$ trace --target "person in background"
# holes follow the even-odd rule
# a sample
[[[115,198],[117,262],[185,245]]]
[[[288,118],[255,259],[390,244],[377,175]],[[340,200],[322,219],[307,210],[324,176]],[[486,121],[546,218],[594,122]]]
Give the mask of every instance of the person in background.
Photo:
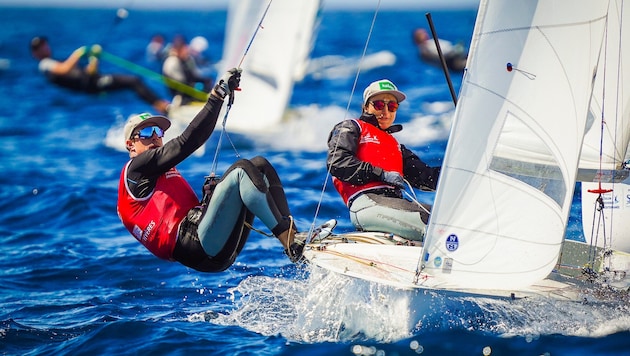
[[[415,154],[397,141],[392,134],[402,130],[402,126],[393,124],[396,117],[398,106],[406,97],[390,80],[384,79],[371,83],[364,91],[363,98],[362,115],[357,119],[344,120],[336,125],[329,135],[327,165],[332,177],[334,186],[349,209],[351,221],[358,231],[376,231],[392,233],[407,239],[419,241],[423,240],[426,226],[428,222],[430,206],[404,199],[402,192],[405,188],[405,179],[415,188],[432,190],[436,188],[440,167],[430,167]]]
[[[412,36],[414,44],[417,46],[419,56],[423,60],[429,63],[437,66],[441,66],[441,61],[434,39],[431,38],[425,29],[421,28],[417,28],[413,32]],[[459,45],[455,45],[451,42],[446,40],[438,39],[439,44],[447,66],[449,70],[459,72],[463,71],[465,69],[467,58],[466,52],[463,46]]]
[[[146,57],[149,62],[158,62],[162,63],[168,54],[169,47],[166,44],[164,36],[161,34],[154,34],[146,48]]]
[[[162,73],[165,77],[173,80],[178,84],[183,84],[188,87],[196,89],[207,93],[214,83],[212,79],[202,75],[194,59],[190,54],[189,46],[181,36],[177,36],[174,40],[168,56],[163,63]],[[174,100],[183,105],[195,100],[195,99],[183,91],[178,89],[178,85],[170,85],[169,88],[172,95],[180,98]]]
[[[195,117],[181,135],[163,144],[163,134],[170,126],[170,121],[166,117],[146,113],[130,117],[124,128],[124,141],[130,157],[121,172],[118,191],[117,211],[123,224],[134,237],[156,256],[164,260],[175,261],[201,272],[216,272],[225,270],[231,266],[246,242],[254,216],[258,217],[280,241],[285,248],[285,252],[294,263],[302,257],[303,241],[295,241],[296,230],[281,182],[274,167],[264,158],[259,156],[250,160],[240,159],[228,168],[221,179],[207,178],[204,184],[204,195],[201,201],[175,166],[188,157],[206,141],[214,130],[221,107],[227,95],[232,95],[240,82],[241,70],[235,68],[228,71],[210,93],[207,103]]]
[[[194,59],[197,66],[200,67],[207,67],[210,63],[209,59],[204,55],[209,46],[209,44],[206,38],[202,36],[196,36],[192,38],[189,44],[189,48],[190,56]]]
[[[40,72],[44,73],[49,81],[54,84],[62,87],[90,94],[119,90],[133,90],[143,100],[159,112],[164,113],[168,111],[169,102],[160,98],[137,76],[118,74],[99,74],[99,62],[98,58],[102,50],[99,45],[94,45],[89,49],[84,46],[78,48],[67,58],[62,61],[52,59],[52,51],[46,37],[40,36],[32,39],[30,43],[31,55],[39,61],[38,68]],[[88,56],[88,64],[83,69],[79,65],[81,58]]]

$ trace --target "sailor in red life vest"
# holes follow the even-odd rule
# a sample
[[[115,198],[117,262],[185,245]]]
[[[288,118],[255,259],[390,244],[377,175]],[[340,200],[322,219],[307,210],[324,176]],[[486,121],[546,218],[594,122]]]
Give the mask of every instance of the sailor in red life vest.
[[[227,72],[210,93],[207,103],[195,117],[181,135],[164,144],[162,140],[164,133],[170,126],[170,122],[165,116],[156,116],[146,113],[130,117],[124,128],[125,143],[131,159],[124,165],[119,182],[117,209],[123,224],[133,236],[158,258],[179,262],[198,271],[209,272],[223,271],[231,266],[246,242],[254,216],[258,217],[281,242],[291,260],[295,262],[301,259],[303,243],[295,240],[295,229],[282,185],[276,171],[267,160],[261,157],[239,160],[228,169],[220,180],[207,179],[204,185],[204,197],[201,202],[191,187],[175,167],[203,144],[209,138],[215,127],[220,110],[226,96],[232,94],[239,84],[241,70],[234,68]]]
[[[440,167],[430,167],[415,154],[397,141],[392,134],[403,129],[401,125],[393,125],[399,105],[406,97],[390,80],[382,79],[372,83],[364,90],[362,114],[359,119],[344,120],[336,125],[329,135],[327,164],[335,187],[348,207],[351,220],[356,229],[360,231],[377,231],[393,233],[405,238],[419,241],[423,240],[430,210],[430,206],[403,199],[402,191],[405,187],[405,179],[415,188],[432,190],[436,188]]]

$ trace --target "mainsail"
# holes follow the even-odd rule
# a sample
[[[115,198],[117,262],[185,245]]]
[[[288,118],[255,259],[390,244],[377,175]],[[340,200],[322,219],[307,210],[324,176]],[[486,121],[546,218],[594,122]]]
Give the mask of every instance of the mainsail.
[[[552,270],[558,258],[570,210],[575,181],[597,65],[606,23],[607,2],[582,0],[532,1],[497,1],[481,0],[465,74],[442,168],[422,261],[423,271],[433,276],[433,281],[442,288],[514,289],[524,288],[546,277]]]

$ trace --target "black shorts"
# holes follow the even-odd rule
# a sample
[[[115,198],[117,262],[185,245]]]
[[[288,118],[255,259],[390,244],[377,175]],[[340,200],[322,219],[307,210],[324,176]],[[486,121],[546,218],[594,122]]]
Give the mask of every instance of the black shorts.
[[[179,230],[179,235],[173,253],[173,259],[186,266],[202,272],[220,272],[225,270],[233,264],[236,258],[243,248],[249,234],[250,229],[245,226],[245,222],[252,223],[254,215],[244,207],[239,216],[239,220],[222,250],[216,256],[212,257],[208,256],[202,246],[199,240],[197,229],[203,215],[202,207],[196,207],[190,210],[180,225]]]

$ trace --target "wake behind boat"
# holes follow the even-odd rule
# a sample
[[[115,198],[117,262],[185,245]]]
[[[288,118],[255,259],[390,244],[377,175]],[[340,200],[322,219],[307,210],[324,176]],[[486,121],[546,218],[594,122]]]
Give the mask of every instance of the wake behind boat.
[[[526,296],[539,296],[581,301],[577,280],[567,280],[554,272],[559,258],[569,217],[591,97],[593,93],[593,74],[598,65],[600,50],[604,43],[608,3],[602,2],[561,0],[561,4],[571,12],[557,11],[558,2],[532,1],[518,4],[504,0],[481,0],[467,65],[441,172],[434,204],[423,246],[417,246],[383,233],[348,233],[313,239],[304,252],[305,258],[316,266],[368,281],[404,288],[515,298]],[[584,47],[584,40],[594,45]]]

